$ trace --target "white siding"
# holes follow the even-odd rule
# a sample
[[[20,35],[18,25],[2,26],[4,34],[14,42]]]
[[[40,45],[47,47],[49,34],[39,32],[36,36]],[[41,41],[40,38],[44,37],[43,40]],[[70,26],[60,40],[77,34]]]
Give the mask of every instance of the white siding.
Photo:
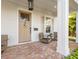
[[[11,46],[19,44],[18,43],[18,39],[19,41],[18,36],[18,9],[21,9],[19,8],[26,10],[26,7],[21,6],[17,4],[15,4],[11,2],[4,0],[2,0],[2,9],[1,13],[2,11],[1,16],[2,14],[1,18],[2,16],[1,24],[1,28],[2,32],[1,30],[2,33],[0,34],[7,34],[9,38],[8,42],[8,46]],[[39,37],[38,36],[39,32],[43,32],[43,17],[44,15],[48,15],[50,14],[46,14],[42,12],[34,11],[32,13],[32,24],[31,22],[32,28],[31,27],[32,32],[31,37],[32,42],[35,41],[39,41]],[[34,31],[34,28],[38,28],[38,31]]]

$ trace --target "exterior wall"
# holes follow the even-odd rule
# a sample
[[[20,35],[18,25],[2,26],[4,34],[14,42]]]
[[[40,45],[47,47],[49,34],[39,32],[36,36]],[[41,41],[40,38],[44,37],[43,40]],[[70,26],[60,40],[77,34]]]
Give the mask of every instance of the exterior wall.
[[[54,32],[58,32],[58,20],[56,16],[54,19]]]
[[[26,10],[26,7],[18,5],[19,4],[15,4],[11,2],[4,0],[2,0],[2,9],[1,13],[2,11],[1,16],[2,17],[1,24],[1,31],[2,33],[0,34],[7,34],[9,38],[8,41],[8,46],[11,46],[19,44],[18,41],[19,40],[18,37],[18,11],[20,8]],[[43,32],[43,18],[41,18],[45,15],[49,15],[50,14],[46,14],[42,12],[41,13],[37,11],[30,12],[32,13],[32,21],[31,25],[32,25],[31,29],[32,33],[31,34],[31,38],[32,42],[37,41],[39,41],[39,37],[38,36],[39,32]],[[38,31],[34,31],[34,28],[38,28]]]
[[[33,42],[35,41],[39,41],[38,33],[39,34],[41,32],[43,32],[43,21],[42,17],[43,15],[42,14],[33,12],[32,21],[32,38],[31,38]],[[34,31],[34,28],[38,28],[38,31]]]
[[[1,15],[2,19],[1,24],[1,28],[2,32],[1,30],[2,33],[0,34],[7,34],[9,38],[8,43],[9,47],[11,45],[16,45],[18,41],[18,30],[17,27],[18,29],[17,24],[18,26],[17,21],[17,11],[16,13],[17,9],[15,8],[18,8],[14,5],[10,5],[12,4],[6,2],[6,0],[4,3],[4,0],[2,2],[2,17]]]

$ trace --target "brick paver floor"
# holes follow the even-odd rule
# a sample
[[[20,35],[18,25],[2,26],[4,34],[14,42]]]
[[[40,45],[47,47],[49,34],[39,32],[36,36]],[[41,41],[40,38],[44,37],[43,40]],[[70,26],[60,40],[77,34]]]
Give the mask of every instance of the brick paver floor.
[[[57,42],[58,41],[52,41],[51,43],[47,44],[41,43],[39,42],[29,43],[21,45],[13,46],[14,47],[9,47],[3,52],[1,57],[3,57],[0,59],[63,59],[63,56],[60,54],[56,52]],[[73,48],[73,46],[71,43],[70,45],[73,50],[72,46]],[[74,45],[75,47],[75,44]]]

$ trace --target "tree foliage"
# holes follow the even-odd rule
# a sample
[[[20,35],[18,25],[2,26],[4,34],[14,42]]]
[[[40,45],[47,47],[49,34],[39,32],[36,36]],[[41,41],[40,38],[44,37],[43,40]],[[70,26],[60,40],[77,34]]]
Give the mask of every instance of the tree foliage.
[[[78,48],[76,49],[75,50],[73,53],[70,53],[72,54],[64,58],[67,59],[78,59]]]
[[[69,16],[69,35],[71,36],[75,36],[76,28],[76,12],[72,12]]]

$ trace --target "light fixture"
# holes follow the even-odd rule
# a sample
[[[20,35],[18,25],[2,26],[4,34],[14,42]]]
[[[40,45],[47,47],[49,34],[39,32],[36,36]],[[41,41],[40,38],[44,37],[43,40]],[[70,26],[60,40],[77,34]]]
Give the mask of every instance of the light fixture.
[[[33,0],[28,0],[28,9],[32,11],[33,9]]]

